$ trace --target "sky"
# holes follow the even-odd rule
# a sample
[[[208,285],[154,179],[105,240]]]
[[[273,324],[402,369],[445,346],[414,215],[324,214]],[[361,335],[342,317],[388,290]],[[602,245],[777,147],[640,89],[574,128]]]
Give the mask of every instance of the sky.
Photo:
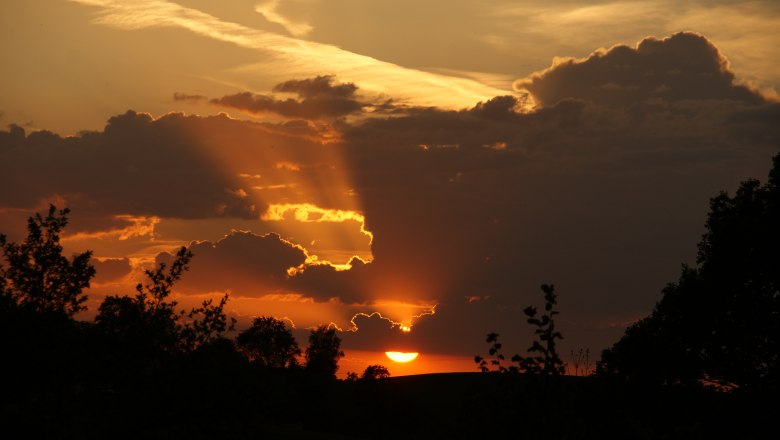
[[[3,55],[0,108],[0,230],[14,240],[23,240],[26,218],[52,204],[72,210],[63,241],[66,252],[93,251],[97,271],[84,319],[91,319],[104,295],[131,294],[147,267],[172,260],[171,253],[184,244],[194,252],[191,268],[176,287],[176,297],[185,307],[229,292],[228,312],[244,329],[255,315],[287,320],[303,346],[310,327],[336,325],[345,343],[340,375],[382,362],[394,375],[444,371],[477,371],[472,356],[487,354],[486,333],[499,332],[507,354],[523,353],[534,338],[521,310],[542,303],[541,283],[553,283],[559,296],[562,358],[571,363],[571,350],[590,349],[591,360],[620,337],[626,326],[650,313],[664,286],[676,279],[682,264],[694,264],[710,198],[748,178],[764,179],[780,144],[780,53],[780,4],[773,1],[703,1],[359,0],[30,0],[10,2],[0,17],[0,51]],[[415,351],[421,356],[407,365],[385,359],[384,351]]]

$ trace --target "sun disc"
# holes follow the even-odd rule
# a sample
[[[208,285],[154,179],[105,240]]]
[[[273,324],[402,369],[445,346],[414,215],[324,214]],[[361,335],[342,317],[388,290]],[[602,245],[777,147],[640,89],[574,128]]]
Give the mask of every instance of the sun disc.
[[[395,362],[404,363],[410,362],[418,357],[419,353],[415,352],[400,352],[390,351],[385,353],[388,358]]]

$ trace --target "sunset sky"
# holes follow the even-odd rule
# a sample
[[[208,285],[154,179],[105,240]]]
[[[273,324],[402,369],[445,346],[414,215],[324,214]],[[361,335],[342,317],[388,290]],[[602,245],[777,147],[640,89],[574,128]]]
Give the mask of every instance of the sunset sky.
[[[347,357],[341,361],[340,375],[382,362],[395,375],[442,371],[477,371],[472,356],[487,353],[486,332],[500,333],[507,355],[524,351],[534,337],[521,312],[526,306],[542,304],[541,283],[557,286],[564,361],[570,361],[569,350],[590,349],[592,359],[619,338],[626,326],[649,313],[665,284],[675,280],[683,263],[694,264],[711,197],[749,177],[765,179],[773,155],[780,151],[780,1],[288,0],[12,0],[0,16],[0,164],[0,230],[14,240],[24,239],[25,218],[53,204],[73,210],[63,242],[67,253],[94,250],[96,273],[84,319],[91,319],[105,294],[130,294],[146,268],[172,259],[170,252],[185,244],[195,253],[190,270],[177,286],[177,298],[184,306],[230,292],[229,312],[243,329],[255,315],[287,319],[304,346],[308,328],[331,323],[341,330]],[[419,351],[420,357],[405,366],[391,362],[384,351]]]

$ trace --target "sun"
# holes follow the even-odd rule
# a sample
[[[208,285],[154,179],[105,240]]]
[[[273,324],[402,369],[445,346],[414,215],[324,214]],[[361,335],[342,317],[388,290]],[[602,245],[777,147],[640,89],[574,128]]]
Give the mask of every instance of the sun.
[[[419,353],[415,352],[401,352],[389,351],[385,352],[386,356],[390,359],[395,362],[404,363],[410,362],[414,360],[418,357]]]

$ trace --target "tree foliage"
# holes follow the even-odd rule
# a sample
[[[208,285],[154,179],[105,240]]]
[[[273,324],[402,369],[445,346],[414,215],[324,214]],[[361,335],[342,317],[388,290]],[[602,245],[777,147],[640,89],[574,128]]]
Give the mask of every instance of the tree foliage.
[[[505,356],[501,353],[502,345],[498,340],[499,333],[492,332],[486,335],[486,341],[488,344],[492,344],[489,349],[489,356],[493,357],[492,359],[484,358],[478,355],[474,357],[474,360],[481,372],[490,372],[491,366],[495,367],[495,371],[504,373],[508,371],[507,367],[504,366],[500,363],[505,360]]]
[[[0,247],[3,253],[3,259],[0,263],[0,292],[6,305],[17,306],[38,313],[52,313],[63,314],[69,317],[87,308],[83,305],[87,298],[82,290],[89,287],[90,281],[95,274],[95,269],[90,263],[91,251],[75,255],[69,260],[62,255],[63,248],[60,244],[60,235],[67,223],[68,208],[58,211],[52,204],[45,218],[37,213],[28,219],[26,239],[20,243],[9,242],[4,234],[0,234]]]
[[[368,365],[364,371],[361,377],[362,380],[377,380],[386,378],[391,376],[387,368],[381,365]]]
[[[236,341],[240,349],[252,360],[266,366],[283,368],[297,365],[297,357],[302,353],[291,331],[287,327],[283,321],[272,317],[259,317],[254,319],[250,327],[238,334]]]
[[[338,360],[345,355],[340,349],[341,341],[334,328],[324,325],[310,331],[309,344],[305,352],[306,364],[306,370],[315,374],[330,377],[334,377],[338,367]]]
[[[491,366],[495,367],[494,371],[504,373],[508,372],[513,373],[520,372],[550,375],[556,375],[564,373],[564,365],[556,349],[556,339],[563,339],[562,334],[556,330],[554,316],[560,313],[554,308],[557,304],[557,296],[552,285],[543,284],[541,288],[544,293],[545,301],[545,312],[537,318],[537,308],[530,306],[523,310],[527,318],[527,322],[536,327],[535,334],[538,338],[527,351],[531,356],[514,355],[511,360],[518,364],[504,367],[501,363],[505,358],[501,351],[502,345],[498,340],[498,334],[493,332],[487,335],[486,340],[491,346],[488,353],[493,359],[487,359],[480,356],[475,356],[474,360],[481,372],[489,372]]]
[[[551,375],[556,375],[564,373],[564,366],[556,348],[556,339],[563,339],[562,334],[556,330],[554,316],[560,313],[554,308],[557,304],[557,296],[552,285],[543,284],[541,288],[544,293],[545,301],[545,312],[537,318],[537,308],[530,306],[524,309],[524,314],[528,317],[527,322],[536,327],[535,334],[538,338],[527,351],[535,355],[525,357],[518,355],[513,356],[512,361],[517,362],[521,371]]]
[[[235,321],[232,317],[229,324],[223,309],[228,299],[228,294],[224,295],[216,305],[210,299],[203,302],[201,307],[194,308],[187,312],[177,309],[178,302],[170,298],[173,286],[187,269],[194,254],[183,246],[176,254],[173,262],[167,271],[165,262],[154,269],[145,270],[148,280],[147,284],[139,283],[136,287],[137,294],[133,297],[125,296],[108,296],[100,306],[95,320],[97,327],[104,335],[114,339],[120,344],[126,344],[141,350],[168,352],[191,351],[218,338],[223,332],[232,328]]]
[[[624,336],[611,348],[603,352],[598,372],[637,380],[694,385],[711,384],[730,387],[753,388],[763,387],[776,388],[778,383],[778,358],[780,351],[780,223],[780,155],[776,155],[767,183],[762,186],[758,180],[744,181],[733,197],[724,192],[711,199],[705,234],[699,244],[696,267],[683,266],[679,279],[665,288],[651,315],[628,328]]]

